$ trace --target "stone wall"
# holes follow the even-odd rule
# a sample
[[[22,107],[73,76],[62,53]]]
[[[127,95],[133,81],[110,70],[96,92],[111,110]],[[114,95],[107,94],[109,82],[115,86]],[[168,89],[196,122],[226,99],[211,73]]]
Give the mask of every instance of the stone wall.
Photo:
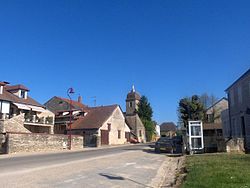
[[[31,152],[49,151],[58,150],[62,150],[67,149],[68,141],[68,135],[55,135],[49,134],[29,133],[7,133],[6,136],[7,140],[6,141],[7,149],[7,153]],[[83,147],[83,137],[81,136],[77,136],[73,135],[72,138],[72,149],[82,149]]]
[[[226,143],[226,151],[229,152],[245,152],[244,141],[244,139],[242,138],[233,138],[229,140]]]
[[[24,114],[19,114],[21,115],[18,115],[9,119],[1,120],[0,121],[1,126],[0,127],[2,127],[0,131],[3,133],[8,132],[17,132],[26,133],[30,133],[30,131],[24,127]]]

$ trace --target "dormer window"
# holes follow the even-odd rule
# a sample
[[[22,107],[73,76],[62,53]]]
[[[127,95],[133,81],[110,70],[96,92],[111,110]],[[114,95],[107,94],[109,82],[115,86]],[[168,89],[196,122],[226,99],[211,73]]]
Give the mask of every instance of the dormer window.
[[[27,91],[23,90],[19,90],[19,97],[25,99],[27,99]]]

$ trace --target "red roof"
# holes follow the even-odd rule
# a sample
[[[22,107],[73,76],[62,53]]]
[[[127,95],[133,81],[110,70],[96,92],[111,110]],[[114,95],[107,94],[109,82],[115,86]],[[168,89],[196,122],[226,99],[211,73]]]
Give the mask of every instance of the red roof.
[[[6,90],[9,91],[17,90],[21,89],[22,90],[29,91],[29,89],[23,85],[19,84],[18,85],[8,86],[6,86]]]
[[[81,117],[76,121],[72,124],[72,129],[98,129],[102,126],[104,122],[108,120],[109,116],[110,117],[117,107],[120,107],[117,105],[111,105],[109,106],[103,106],[91,108],[89,108],[89,111],[86,116]]]
[[[72,100],[71,101],[70,103],[70,99],[60,97],[56,97],[59,98],[61,100],[66,102],[70,104],[71,103],[72,104],[72,108],[74,108],[79,109],[77,108],[84,109],[88,109],[88,106],[85,105],[80,102]]]

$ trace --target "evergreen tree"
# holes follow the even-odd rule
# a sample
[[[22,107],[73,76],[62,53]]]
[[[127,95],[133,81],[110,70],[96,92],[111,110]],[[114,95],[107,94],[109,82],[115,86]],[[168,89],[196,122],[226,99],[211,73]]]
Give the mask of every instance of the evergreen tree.
[[[200,100],[199,96],[195,95],[194,94],[191,98],[187,97],[184,98],[179,101],[179,104],[178,111],[180,114],[180,116],[184,124],[184,126],[187,126],[189,120],[203,120],[204,118],[204,110],[205,110],[203,105]]]
[[[145,120],[152,121],[153,111],[151,106],[146,96],[142,96],[139,103],[138,108],[138,114],[141,119]]]
[[[155,125],[153,120],[152,122],[153,111],[151,106],[146,96],[142,96],[138,105],[138,109],[137,112],[143,123],[145,127],[147,141],[151,141],[153,136],[155,133]]]

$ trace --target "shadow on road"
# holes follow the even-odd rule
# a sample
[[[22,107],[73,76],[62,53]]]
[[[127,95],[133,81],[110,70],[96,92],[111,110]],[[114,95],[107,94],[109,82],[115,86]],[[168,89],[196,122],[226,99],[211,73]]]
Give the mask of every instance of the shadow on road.
[[[127,180],[142,186],[142,187],[149,188],[153,188],[153,187],[146,185],[131,179],[122,177],[123,176],[118,176],[113,174],[103,173],[99,173],[99,175],[108,178],[106,179],[114,180],[118,180],[122,181],[123,180]]]
[[[124,180],[126,179],[120,176],[113,175],[111,174],[100,173],[98,174],[109,179],[114,180]]]

